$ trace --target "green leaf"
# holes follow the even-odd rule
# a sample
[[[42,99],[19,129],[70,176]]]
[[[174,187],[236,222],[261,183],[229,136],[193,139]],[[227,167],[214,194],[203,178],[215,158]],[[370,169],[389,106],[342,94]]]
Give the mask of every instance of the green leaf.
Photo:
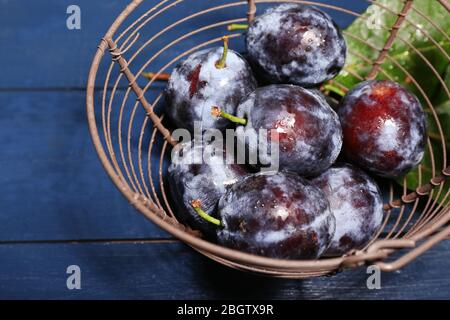
[[[447,10],[440,5],[438,1],[416,0],[401,27],[387,57],[381,65],[377,79],[390,79],[402,84],[412,91],[420,100],[428,116],[428,131],[435,162],[435,173],[438,174],[443,168],[443,153],[450,150],[450,101],[444,87],[450,88],[450,66],[447,58],[450,54],[450,44],[447,40],[450,29],[450,21]],[[345,31],[345,36],[348,48],[348,56],[344,69],[336,78],[325,84],[324,89],[331,91],[338,94],[345,88],[350,89],[368,75],[372,68],[371,61],[375,61],[390,35],[390,30],[398,18],[397,14],[401,11],[405,2],[401,0],[378,0],[376,4],[372,4],[361,17],[355,20]],[[405,178],[407,186],[412,191],[421,184],[428,182],[433,176],[431,155],[428,147],[421,165],[422,180],[419,180],[419,167],[397,181],[402,185]],[[438,129],[437,121],[439,121],[446,141],[442,144],[442,137]],[[437,120],[429,107],[428,102],[436,108]],[[444,86],[439,80],[437,74],[444,79]],[[435,71],[425,62],[424,58],[434,67]],[[449,187],[448,181],[444,189],[444,195]],[[434,42],[438,43],[443,49],[438,48]],[[434,38],[433,43],[428,37]]]
[[[435,98],[434,96],[433,102],[437,104],[442,104],[449,100],[448,97],[448,96],[445,90],[441,90],[437,92]],[[444,81],[448,91],[450,91],[450,65],[448,65],[446,70],[445,73]]]
[[[380,69],[379,78],[383,79],[389,76],[394,80],[406,85],[423,101],[423,96],[414,84],[410,82],[407,75],[402,71],[402,67],[407,70],[423,89],[428,96],[433,96],[435,92],[441,89],[438,79],[421,57],[422,54],[434,67],[439,75],[444,74],[449,62],[444,54],[427,36],[428,35],[441,45],[445,52],[450,56],[450,44],[446,40],[446,36],[432,24],[437,24],[441,29],[448,34],[450,30],[450,19],[448,19],[448,13],[438,2],[426,0],[415,0],[413,6],[414,10],[410,10],[405,21],[399,31],[395,41]],[[354,21],[345,31],[345,36],[349,52],[344,70],[333,81],[345,86],[349,89],[361,80],[352,74],[356,73],[364,78],[370,71],[372,67],[368,61],[375,61],[388,38],[392,27],[397,19],[397,13],[401,11],[404,2],[399,0],[380,0],[375,4],[371,5],[362,16]],[[427,17],[431,22],[421,16],[415,10],[417,10]],[[366,45],[362,40],[367,41]]]
[[[450,99],[435,107],[435,111],[440,123],[445,142],[447,149],[450,145],[450,135],[447,133],[450,133]],[[429,111],[428,131],[429,137],[437,142],[442,145],[442,139],[437,124],[432,117]]]

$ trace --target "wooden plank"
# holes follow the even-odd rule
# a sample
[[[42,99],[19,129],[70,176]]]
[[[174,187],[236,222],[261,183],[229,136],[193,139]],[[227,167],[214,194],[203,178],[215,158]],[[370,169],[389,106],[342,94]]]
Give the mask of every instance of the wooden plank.
[[[81,244],[44,244],[0,245],[0,299],[7,298],[104,299],[300,299],[450,299],[450,279],[446,272],[450,267],[450,242],[447,241],[426,253],[416,261],[398,272],[381,274],[381,290],[368,290],[366,286],[367,273],[365,268],[350,270],[334,276],[307,280],[285,280],[268,278],[233,270],[219,265],[199,255],[184,245],[178,243],[152,244],[126,243],[118,244],[111,243]],[[81,270],[81,290],[68,290],[66,286],[66,270],[69,265],[78,265]]]
[[[0,88],[6,89],[19,88],[84,88],[91,60],[98,44],[110,25],[129,1],[125,0],[94,1],[88,0],[79,0],[75,3],[81,8],[81,30],[70,30],[66,27],[67,7],[74,2],[66,0],[32,1],[26,0],[7,0],[0,3],[0,20],[2,24],[0,31],[0,46],[2,61],[2,77],[0,77]],[[158,39],[147,49],[142,52],[141,58],[133,64],[140,67],[144,61],[171,41],[187,32],[209,24],[245,16],[245,5],[211,13],[199,18],[185,22]],[[226,0],[215,0],[214,2],[196,1],[185,1],[160,16],[152,23],[140,31],[141,36],[136,45],[140,45],[156,33],[176,20],[185,17],[202,9],[230,2]],[[225,26],[209,31],[205,31],[195,37],[190,37],[168,50],[149,67],[157,69],[185,50],[202,41],[218,36],[226,31]],[[367,2],[325,0],[321,2],[335,5],[361,12],[367,7]],[[341,27],[345,27],[353,20],[353,16],[332,10],[327,10]],[[144,2],[130,19],[133,19],[159,2],[154,0]],[[232,42],[233,49],[243,50],[243,40]],[[260,4],[257,12],[262,12],[267,5]],[[107,66],[106,64],[100,67],[103,72]]]
[[[117,190],[105,173],[96,154],[87,129],[84,92],[62,91],[64,92],[0,92],[0,104],[3,116],[0,117],[0,166],[2,173],[0,177],[0,240],[33,240],[162,237],[168,236],[134,210]]]

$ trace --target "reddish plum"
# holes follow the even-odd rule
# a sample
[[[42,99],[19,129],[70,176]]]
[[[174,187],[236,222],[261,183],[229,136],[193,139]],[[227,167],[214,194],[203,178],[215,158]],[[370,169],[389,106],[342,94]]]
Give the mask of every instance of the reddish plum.
[[[343,152],[349,160],[363,168],[381,176],[393,178],[403,175],[420,163],[423,157],[426,140],[426,116],[418,99],[407,89],[392,81],[377,81],[371,80],[360,84],[347,93],[340,105],[338,111],[342,124],[344,139]]]

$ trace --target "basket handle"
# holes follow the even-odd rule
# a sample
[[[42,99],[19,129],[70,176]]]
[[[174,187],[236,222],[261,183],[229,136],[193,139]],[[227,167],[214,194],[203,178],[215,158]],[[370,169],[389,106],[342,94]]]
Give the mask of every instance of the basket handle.
[[[407,264],[411,262],[426,251],[428,250],[442,241],[450,237],[450,225],[439,232],[435,234],[419,246],[416,247],[416,242],[413,240],[402,239],[392,240],[381,240],[377,241],[369,247],[367,251],[370,253],[375,252],[382,250],[388,250],[394,248],[398,248],[413,247],[414,249],[410,251],[396,260],[389,262],[381,262],[381,261],[374,263],[377,266],[383,271],[394,271],[399,269],[403,267]]]

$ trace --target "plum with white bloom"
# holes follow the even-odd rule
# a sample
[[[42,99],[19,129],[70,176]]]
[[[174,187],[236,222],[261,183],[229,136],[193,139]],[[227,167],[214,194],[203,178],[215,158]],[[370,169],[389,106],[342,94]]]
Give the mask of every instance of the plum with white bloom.
[[[426,141],[426,115],[417,97],[408,90],[397,83],[385,80],[381,81],[370,80],[360,84],[347,93],[337,110],[342,124],[344,140],[343,152],[348,159],[359,166],[381,176],[392,178],[398,177],[406,173],[419,164],[423,158]]]
[[[250,26],[246,36],[249,59],[269,81],[280,83],[292,83],[307,87],[315,86],[334,77],[344,66],[346,55],[346,44],[341,32],[330,16],[315,7],[292,3],[278,6],[269,9],[264,13],[256,18]]]
[[[201,50],[191,55],[174,69],[168,81],[168,85],[165,93],[167,102],[166,113],[176,127],[188,129],[191,133],[194,132],[194,122],[198,122],[200,133],[208,129],[224,129],[231,124],[225,120],[214,121],[210,114],[211,107],[219,105],[229,113],[235,113],[238,104],[251,92],[256,89],[256,81],[248,64],[239,53],[228,49],[228,38],[224,37],[224,48],[216,48]]]
[[[353,249],[362,249],[373,237],[380,228],[383,222],[384,213],[382,199],[379,189],[375,181],[362,171],[353,166],[346,164],[337,164],[326,171],[319,176],[312,180],[312,183],[323,191],[330,204],[330,208],[336,219],[336,231],[332,240],[331,245],[325,254],[332,255],[341,255],[346,253]]]
[[[322,191],[315,187],[307,181],[294,173],[284,172],[278,172],[271,174],[264,174],[260,173],[249,176],[234,184],[224,196],[219,201],[219,218],[221,225],[217,230],[217,238],[219,243],[225,246],[258,255],[286,259],[314,259],[320,256],[328,247],[335,231],[335,219],[330,210],[328,201]]]
[[[205,236],[215,234],[215,229],[213,225],[201,218],[191,205],[193,200],[197,200],[201,201],[202,208],[210,215],[214,217],[217,215],[217,204],[220,198],[231,186],[244,177],[247,173],[245,168],[237,164],[230,164],[226,163],[226,156],[224,150],[216,150],[211,146],[204,146],[191,142],[177,145],[177,151],[172,158],[172,162],[168,169],[168,184],[173,200],[176,215],[179,220],[194,229],[201,231]]]
[[[239,120],[241,125],[237,126],[236,133],[238,142],[246,146],[250,155],[256,155],[262,164],[266,164],[273,160],[272,154],[265,158],[265,153],[260,152],[259,145],[248,137],[256,136],[261,129],[267,131],[268,149],[279,150],[278,168],[297,172],[303,176],[313,176],[322,172],[332,165],[340,153],[342,142],[342,131],[338,116],[328,104],[322,95],[315,91],[309,90],[293,85],[271,85],[257,89],[252,93],[239,105],[236,117],[230,117],[222,111],[214,113],[222,117],[226,116],[235,121]]]

